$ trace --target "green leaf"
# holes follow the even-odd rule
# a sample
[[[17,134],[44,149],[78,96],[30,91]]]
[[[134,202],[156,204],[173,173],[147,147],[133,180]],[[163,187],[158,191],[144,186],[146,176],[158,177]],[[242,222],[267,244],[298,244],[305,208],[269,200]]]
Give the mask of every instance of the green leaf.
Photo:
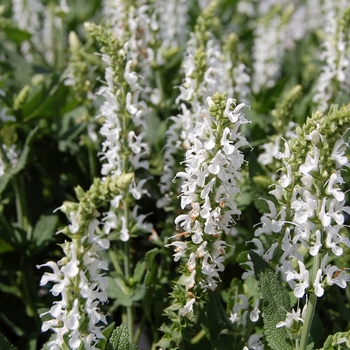
[[[114,330],[109,340],[107,350],[138,350],[138,347],[130,342],[129,339],[129,334],[127,324],[124,322]]]
[[[135,267],[133,277],[133,283],[140,283],[144,274],[146,270],[146,261],[144,260],[142,260],[138,262]]]
[[[148,266],[147,267],[146,284],[149,285],[153,283],[157,284],[157,277],[158,267],[156,263],[155,258],[157,254],[161,252],[158,248],[154,248],[146,253],[146,261]]]
[[[97,348],[101,350],[105,350],[107,347],[107,342],[115,328],[115,322],[112,322],[105,327],[102,332],[105,338],[98,341]]]
[[[325,342],[323,347],[322,350],[349,350],[350,348],[350,331],[346,332],[338,332],[333,335],[328,336],[328,337]]]
[[[17,348],[12,345],[2,333],[0,333],[0,349],[3,350],[16,350]]]
[[[146,292],[146,288],[145,284],[140,284],[135,287],[129,286],[123,275],[118,274],[114,274],[118,277],[109,277],[108,279],[109,281],[107,289],[107,293],[110,298],[116,299],[117,303],[127,307],[131,307],[135,301],[141,300],[144,296]]]
[[[38,129],[38,127],[35,127],[29,134],[25,142],[25,144],[22,152],[15,166],[15,167],[7,169],[4,175],[0,176],[0,196],[13,176],[17,174],[22,170],[23,170],[27,162],[28,157],[30,149],[30,143],[31,143],[34,136]]]
[[[35,226],[33,233],[33,239],[36,244],[36,250],[39,251],[43,249],[46,245],[52,238],[56,229],[57,222],[58,220],[58,216],[56,215],[41,215],[38,221]]]
[[[270,348],[274,350],[278,350],[282,349],[287,350],[293,350],[293,346],[290,345],[289,334],[285,327],[280,328],[276,328],[276,325],[280,322],[285,320],[287,311],[291,310],[290,302],[290,298],[288,293],[279,279],[277,275],[267,263],[257,254],[253,251],[250,251],[249,254],[254,265],[255,276],[258,282],[258,286],[262,303],[262,307],[265,335]]]
[[[234,345],[232,338],[228,335],[223,333],[223,331],[232,326],[230,322],[227,317],[227,315],[223,308],[218,292],[219,291],[213,291],[215,292],[208,291],[208,300],[206,304],[206,308],[202,316],[200,317],[202,326],[205,330],[213,349],[218,350],[232,350]]]
[[[14,249],[14,247],[8,244],[9,243],[2,239],[0,239],[0,254],[7,252],[13,251]]]
[[[51,116],[56,115],[61,108],[64,104],[66,96],[67,91],[67,87],[63,85],[60,81],[58,76],[53,76],[49,81],[49,83],[47,83],[48,78],[44,81],[42,85],[35,87],[28,97],[22,109],[23,121],[27,122],[35,118],[39,118]]]

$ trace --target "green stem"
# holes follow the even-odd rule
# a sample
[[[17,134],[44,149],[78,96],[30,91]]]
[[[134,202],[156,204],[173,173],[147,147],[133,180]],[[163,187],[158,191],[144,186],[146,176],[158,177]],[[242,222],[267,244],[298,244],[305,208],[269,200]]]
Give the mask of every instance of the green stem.
[[[94,145],[90,144],[88,146],[88,152],[89,168],[90,176],[92,180],[93,180],[96,175],[95,172],[95,160],[93,146]]]
[[[22,176],[18,174],[12,178],[12,180],[15,192],[16,201],[16,205],[17,221],[20,227],[26,232],[27,232],[27,239],[29,242],[30,238],[30,230],[28,230],[29,226],[28,215],[26,201],[26,196],[24,188],[23,178]]]
[[[33,318],[36,324],[39,325],[40,321],[38,317],[37,308],[35,307],[35,303],[33,302],[31,294],[27,277],[30,276],[26,273],[27,267],[26,269],[23,265],[22,267],[23,269],[20,273],[22,282],[21,285],[21,291],[23,299],[25,303],[27,315],[32,318]],[[23,260],[22,263],[24,263]]]
[[[309,336],[315,312],[317,301],[317,296],[313,293],[314,294],[310,294],[309,300],[308,302],[307,311],[302,330],[302,333],[300,342],[300,346],[298,350],[304,350],[307,348]],[[315,278],[321,262],[320,254],[317,254],[314,259],[313,270],[312,268],[310,279],[311,281],[315,281]]]
[[[115,270],[120,274],[123,274],[122,268],[121,268],[115,253],[111,250],[108,250],[108,253],[113,265]]]
[[[130,239],[123,243],[124,253],[124,275],[127,281],[128,280],[129,280],[131,276],[130,269]],[[127,322],[129,334],[129,340],[132,344],[133,340],[134,330],[134,323],[133,306],[128,306],[130,307],[126,307],[127,315]],[[124,215],[126,222],[126,227],[129,227],[129,209],[127,201],[124,201],[123,205],[124,209]]]
[[[194,336],[191,340],[191,344],[197,344],[206,334],[205,330],[204,329],[200,329],[202,330]]]
[[[317,297],[315,294],[311,294],[310,297],[307,308],[307,312],[306,316],[302,330],[302,334],[301,337],[299,350],[304,350],[307,348],[309,336],[313,319],[317,302]]]

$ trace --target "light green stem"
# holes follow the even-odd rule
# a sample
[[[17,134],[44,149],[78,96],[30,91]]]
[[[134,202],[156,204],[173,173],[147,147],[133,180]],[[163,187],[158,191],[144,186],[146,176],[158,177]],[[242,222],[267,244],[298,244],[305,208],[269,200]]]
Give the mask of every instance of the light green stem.
[[[304,325],[303,325],[301,337],[299,350],[306,350],[308,343],[309,336],[312,324],[315,311],[317,302],[317,296],[313,293],[314,294],[310,294],[308,303],[306,316],[304,321]],[[320,266],[321,260],[320,254],[317,254],[314,259],[313,269],[312,270],[310,278],[311,281],[315,281],[315,278],[318,270]]]
[[[124,253],[124,275],[127,281],[128,280],[129,280],[131,276],[130,269],[130,240],[127,240],[127,241],[123,243]],[[133,340],[134,332],[134,323],[133,306],[128,306],[127,308],[126,306],[127,316],[127,322],[129,334],[129,340],[132,344]],[[124,215],[126,222],[126,227],[128,227],[129,221],[129,209],[128,204],[125,200],[123,204],[124,208]]]
[[[191,340],[191,344],[196,344],[202,340],[202,339],[206,334],[205,330],[204,329],[200,329],[202,330],[194,336]]]

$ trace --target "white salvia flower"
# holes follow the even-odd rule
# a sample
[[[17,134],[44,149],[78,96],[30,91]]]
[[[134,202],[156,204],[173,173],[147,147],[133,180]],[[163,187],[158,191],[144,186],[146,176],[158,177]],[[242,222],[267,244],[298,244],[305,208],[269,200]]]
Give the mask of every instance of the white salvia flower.
[[[259,298],[256,302],[256,303],[253,310],[250,313],[250,320],[253,322],[257,322],[259,319],[259,315],[261,311],[259,309],[259,301],[260,303]]]
[[[305,295],[305,291],[309,286],[309,272],[305,267],[305,266],[302,262],[298,260],[299,268],[300,272],[299,273],[295,271],[291,271],[287,274],[286,279],[288,281],[295,280],[299,282],[295,284],[294,290],[294,294],[297,298],[301,298]]]
[[[276,271],[281,272],[283,281],[287,281],[297,298],[301,298],[307,293],[313,293],[318,297],[322,296],[327,288],[334,283],[345,289],[350,277],[347,270],[330,267],[326,271],[325,262],[319,263],[322,258],[326,258],[330,254],[336,257],[342,256],[345,247],[350,247],[350,241],[348,237],[343,237],[342,232],[345,226],[344,213],[350,213],[350,209],[345,202],[345,194],[341,187],[344,182],[342,175],[342,170],[350,165],[346,156],[347,143],[338,135],[346,132],[349,121],[347,116],[348,110],[343,107],[339,110],[333,108],[327,117],[318,111],[309,118],[303,128],[297,129],[297,137],[291,139],[285,153],[281,158],[283,162],[283,173],[274,190],[269,192],[276,197],[281,207],[281,218],[279,219],[275,205],[268,201],[270,213],[264,214],[261,219],[261,226],[255,232],[255,236],[270,235],[268,251],[264,250],[263,241],[250,241],[258,247],[254,251],[267,261],[271,258],[276,264]],[[304,264],[309,253],[309,258],[314,258],[315,272],[311,274]],[[251,269],[244,274],[244,278],[253,274],[253,265],[250,261],[245,264]],[[339,130],[331,130],[326,123],[330,120],[335,125],[339,125]],[[280,255],[275,255],[278,251],[274,245],[276,243],[282,247]],[[302,155],[297,152],[302,148],[306,151]],[[275,235],[277,243],[270,241]]]
[[[264,336],[261,334],[253,334],[252,336],[251,334],[248,340],[248,347],[246,346],[242,349],[245,350],[264,350],[264,346],[260,339]]]
[[[207,289],[215,290],[220,280],[219,273],[224,270],[225,251],[226,243],[218,238],[223,232],[228,236],[234,223],[233,217],[240,214],[234,199],[239,190],[235,181],[241,178],[240,169],[245,159],[239,149],[248,143],[239,131],[239,127],[248,122],[241,111],[245,104],[235,106],[234,100],[230,99],[226,100],[226,95],[217,93],[207,101],[211,107],[207,110],[202,110],[201,115],[189,136],[191,147],[186,151],[185,172],[177,173],[183,180],[181,187],[181,205],[183,209],[190,205],[187,214],[179,214],[175,220],[175,224],[184,231],[176,236],[188,237],[185,242],[174,242],[168,245],[175,247],[174,260],[178,260],[182,257],[186,256],[188,260],[187,264],[186,285],[195,296],[201,289],[204,293]],[[222,123],[233,120],[237,121],[230,127],[221,127]],[[212,136],[216,130],[222,131],[217,137],[218,143],[213,142]],[[190,304],[184,309],[183,316],[188,312]],[[252,317],[256,318],[258,311],[254,309]],[[216,114],[218,108],[222,109],[221,113]],[[187,248],[191,246],[190,253]],[[212,107],[215,112],[211,112]]]
[[[42,315],[51,315],[51,319],[43,322],[42,331],[52,330],[56,333],[55,340],[48,343],[48,348],[52,350],[66,346],[72,349],[78,349],[83,343],[86,349],[94,349],[94,344],[103,337],[101,330],[101,323],[107,324],[105,316],[100,313],[98,305],[107,301],[107,295],[105,291],[109,280],[100,272],[108,269],[107,263],[99,259],[98,252],[109,247],[109,242],[101,236],[97,229],[99,222],[94,218],[88,226],[88,233],[82,238],[75,238],[70,242],[65,242],[64,247],[65,257],[57,263],[51,262],[37,266],[37,268],[50,267],[53,273],[45,272],[40,282],[41,287],[52,281],[53,285],[50,291],[56,297],[60,296],[61,300],[55,301],[50,310]],[[82,221],[80,207],[75,211],[70,211],[69,216],[74,218],[78,221]],[[73,238],[78,232],[71,233],[67,227],[67,231]],[[61,210],[67,210],[65,206],[61,206]],[[88,325],[85,324],[84,318],[88,320]],[[68,345],[65,341],[68,336]]]
[[[184,78],[182,83],[179,87],[180,93],[175,102],[181,108],[182,112],[170,119],[173,123],[169,127],[167,134],[169,137],[166,142],[164,159],[165,161],[164,171],[161,177],[161,190],[165,197],[169,198],[176,190],[170,190],[171,186],[171,180],[175,177],[175,172],[174,168],[176,155],[188,147],[189,144],[194,141],[190,140],[190,135],[197,120],[202,117],[207,118],[205,112],[201,111],[202,105],[207,100],[210,107],[210,96],[217,92],[227,92],[229,98],[226,106],[231,107],[233,96],[244,100],[249,92],[247,85],[250,79],[245,66],[236,62],[233,64],[229,55],[223,52],[222,43],[208,29],[206,36],[203,40],[198,40],[204,33],[192,32],[186,46],[186,52],[183,61]],[[196,64],[196,56],[200,53],[205,53],[206,63],[204,74],[198,71]],[[205,150],[210,150],[214,145],[215,136],[209,128],[201,131],[211,133],[211,137],[206,141],[202,151],[205,157]],[[208,16],[207,12],[212,11],[217,4],[212,1],[203,12],[203,16]],[[225,141],[226,135],[222,141],[226,145],[225,152],[233,152],[233,146]],[[213,168],[215,164],[205,164],[202,166],[209,166],[213,171],[218,170],[218,167]],[[232,117],[238,115],[238,110],[231,113]],[[190,104],[188,109],[183,102]],[[241,108],[246,105],[244,103],[237,107]],[[216,161],[220,162],[220,155]],[[236,121],[230,119],[233,123]],[[199,74],[202,79],[199,79]]]
[[[270,234],[273,232],[279,232],[281,229],[284,223],[285,217],[285,209],[283,208],[278,215],[275,206],[275,205],[272,201],[268,200],[265,200],[268,204],[270,210],[270,214],[264,214],[262,218],[261,219],[262,227],[258,228],[255,232],[255,236],[259,236],[263,233]],[[276,220],[279,215],[280,219]]]
[[[325,63],[316,85],[313,101],[317,103],[319,110],[324,111],[328,108],[330,100],[335,97],[334,85],[338,85],[339,90],[348,91],[349,89],[349,84],[348,82],[350,73],[348,56],[350,47],[349,45],[349,41],[344,41],[344,29],[341,24],[343,20],[342,15],[348,4],[346,1],[340,1],[336,2],[328,1],[324,1],[321,6],[323,13],[324,23],[319,27],[323,29],[325,40],[322,46],[323,50],[320,55],[321,61]]]
[[[133,17],[135,9],[130,9],[131,13],[127,21],[131,32],[125,37],[131,36],[129,41],[124,46],[123,53],[114,58],[103,53],[102,58],[109,66],[105,70],[106,84],[96,93],[105,99],[100,108],[101,114],[97,117],[104,116],[104,122],[99,132],[103,138],[101,155],[102,165],[101,175],[119,176],[126,172],[130,172],[142,168],[148,170],[150,165],[146,158],[149,152],[149,145],[144,141],[146,124],[143,118],[144,111],[146,110],[145,103],[139,99],[143,90],[140,81],[142,77],[135,71],[137,61],[133,60],[134,49],[137,27],[141,22]],[[133,224],[133,217],[128,218],[123,214],[118,216],[114,213],[121,205],[125,205],[124,201],[127,193],[131,193],[135,200],[139,200],[144,195],[149,194],[144,187],[148,179],[143,179],[137,182],[134,178],[129,185],[129,189],[115,197],[110,204],[114,209],[110,213],[105,213],[105,232],[109,232],[113,229],[119,230],[121,241],[125,242],[130,239],[130,229]],[[125,95],[121,93],[121,89],[115,78],[122,72],[127,84]],[[143,225],[142,229],[148,228],[152,233],[153,227],[136,218],[137,223]],[[144,15],[145,8],[136,10]]]
[[[181,312],[182,316],[184,316],[189,313],[193,311],[193,305],[195,302],[195,298],[191,298],[193,299],[190,299],[182,309]]]
[[[298,322],[304,323],[304,320],[306,316],[307,306],[307,304],[304,305],[302,312],[298,306],[296,312],[293,308],[291,313],[287,312],[285,321],[283,321],[279,322],[276,326],[278,328],[285,327],[289,329],[295,328],[296,324],[300,323]]]

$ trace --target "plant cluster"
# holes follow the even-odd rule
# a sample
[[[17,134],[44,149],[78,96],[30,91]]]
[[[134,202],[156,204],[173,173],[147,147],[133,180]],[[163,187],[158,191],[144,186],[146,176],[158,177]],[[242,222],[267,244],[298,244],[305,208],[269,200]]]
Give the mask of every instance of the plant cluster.
[[[4,0],[0,6],[0,344],[1,350],[140,349],[337,350],[350,349],[350,251],[348,189],[350,106],[350,6],[347,0],[261,0],[95,0],[83,3],[75,0]]]

